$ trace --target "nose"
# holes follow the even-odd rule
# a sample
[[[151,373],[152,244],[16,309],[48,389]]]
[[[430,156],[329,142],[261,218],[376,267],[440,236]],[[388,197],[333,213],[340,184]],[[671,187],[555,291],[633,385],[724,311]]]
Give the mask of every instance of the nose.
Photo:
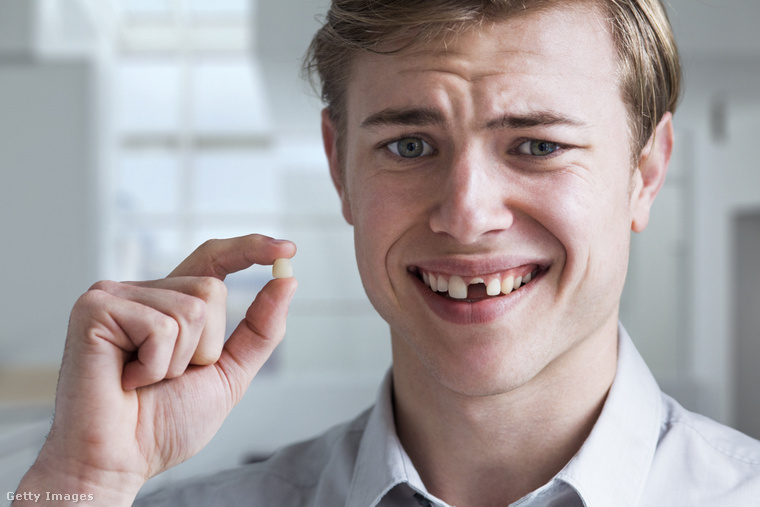
[[[452,159],[439,183],[438,196],[435,206],[430,215],[430,227],[435,232],[449,235],[463,245],[473,244],[486,234],[510,228],[514,221],[513,213],[506,203],[506,181],[500,177],[500,170],[487,157],[477,153],[475,149],[470,149]]]

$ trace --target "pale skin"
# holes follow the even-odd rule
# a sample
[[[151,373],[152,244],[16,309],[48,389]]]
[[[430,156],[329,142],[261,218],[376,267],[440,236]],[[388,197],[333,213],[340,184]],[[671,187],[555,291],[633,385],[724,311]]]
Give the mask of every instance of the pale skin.
[[[229,240],[209,241],[194,252],[167,279],[136,283],[99,282],[78,300],[72,311],[56,401],[56,411],[52,429],[35,464],[20,483],[17,491],[42,493],[46,491],[93,494],[97,505],[130,505],[147,479],[193,456],[211,439],[236,403],[241,399],[249,384],[284,335],[287,308],[298,284],[294,278],[271,280],[255,298],[244,319],[224,344],[226,290],[222,281],[229,274],[256,264],[272,264],[276,258],[291,258],[295,253],[295,245],[288,241],[276,241],[265,236],[253,235]],[[136,351],[139,361],[129,359]]]
[[[354,226],[359,269],[370,300],[391,327],[396,424],[399,436],[430,493],[456,506],[506,505],[547,482],[578,450],[598,416],[615,373],[618,304],[626,270],[630,232],[646,228],[652,203],[664,180],[673,140],[670,113],[659,122],[656,135],[632,167],[626,110],[616,81],[614,48],[603,21],[590,9],[557,8],[471,29],[442,46],[439,41],[394,56],[357,55],[348,84],[346,153],[338,154],[335,127],[323,113],[325,149],[347,221]],[[294,244],[252,236],[209,243],[194,253],[165,280],[129,284],[101,283],[79,300],[72,313],[52,430],[38,459],[18,491],[87,491],[109,505],[129,505],[146,479],[194,455],[211,438],[284,333],[287,306],[297,283],[292,279],[273,280],[262,290],[228,343],[223,346],[224,275],[295,254]],[[454,302],[428,291],[416,274],[420,268],[466,274],[495,272],[530,264],[541,265],[541,275],[519,292],[492,300]],[[397,140],[412,137],[426,147],[418,158],[399,157]],[[549,142],[549,155],[534,155],[532,140]],[[128,362],[135,350],[141,362]],[[442,318],[440,307],[453,311]]]
[[[627,265],[630,234],[646,228],[652,203],[663,182],[673,143],[671,114],[663,116],[653,140],[641,153],[633,169],[627,111],[618,89],[614,44],[602,18],[589,8],[563,7],[475,27],[461,35],[395,55],[363,55],[355,59],[348,87],[345,154],[338,153],[335,127],[323,113],[323,134],[334,181],[342,198],[344,217],[354,226],[358,264],[368,296],[391,328],[396,423],[399,436],[429,491],[450,504],[460,506],[505,505],[544,485],[567,463],[583,443],[598,416],[616,371],[618,307]],[[486,302],[444,301],[420,281],[419,270],[476,276],[516,268],[523,265],[541,265],[542,276],[516,294]],[[554,142],[550,155],[533,155],[530,140]],[[407,159],[399,151],[420,144],[420,151]]]

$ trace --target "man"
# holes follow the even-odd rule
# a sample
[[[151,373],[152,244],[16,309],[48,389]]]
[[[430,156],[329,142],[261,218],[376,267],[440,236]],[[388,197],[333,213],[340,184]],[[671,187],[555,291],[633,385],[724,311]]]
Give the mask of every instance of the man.
[[[680,84],[678,57],[665,13],[658,0],[432,2],[334,0],[326,25],[312,42],[310,66],[319,73],[327,106],[322,120],[325,149],[346,220],[354,226],[357,262],[369,298],[391,329],[393,366],[374,409],[317,439],[282,450],[266,462],[180,486],[145,499],[144,505],[462,505],[752,505],[760,492],[760,445],[747,437],[686,411],[661,392],[618,321],[618,307],[627,266],[630,232],[645,229],[652,204],[664,180],[673,142],[672,118]],[[296,284],[292,279],[273,280],[262,290],[223,349],[224,275],[255,263],[267,264],[296,253],[293,244],[253,236],[205,243],[164,280],[141,283],[101,282],[74,306],[62,369],[53,430],[18,492],[63,491],[90,493],[102,505],[128,505],[147,478],[195,454],[211,437],[284,332],[285,313]]]

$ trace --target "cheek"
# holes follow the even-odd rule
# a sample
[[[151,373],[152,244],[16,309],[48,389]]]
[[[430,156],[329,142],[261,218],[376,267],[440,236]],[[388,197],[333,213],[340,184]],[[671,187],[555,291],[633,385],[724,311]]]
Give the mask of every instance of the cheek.
[[[609,266],[619,265],[621,256],[627,256],[630,223],[628,202],[627,181],[623,182],[608,180],[585,169],[559,174],[541,187],[533,189],[534,195],[540,195],[541,206],[536,212],[536,218],[556,239],[562,246],[565,252],[565,264],[562,269],[562,280],[565,285],[576,285],[582,279],[610,279]]]
[[[363,236],[373,242],[385,243],[396,240],[411,223],[418,222],[425,212],[427,199],[427,187],[430,187],[430,181],[390,172],[378,171],[363,177],[357,177],[351,182],[352,210],[356,225],[360,228]]]
[[[360,273],[365,285],[389,287],[388,275],[389,265],[388,259],[395,245],[409,228],[409,224],[419,214],[414,209],[415,200],[407,185],[397,184],[381,176],[371,176],[353,181],[351,189],[351,208],[354,224],[355,246]]]

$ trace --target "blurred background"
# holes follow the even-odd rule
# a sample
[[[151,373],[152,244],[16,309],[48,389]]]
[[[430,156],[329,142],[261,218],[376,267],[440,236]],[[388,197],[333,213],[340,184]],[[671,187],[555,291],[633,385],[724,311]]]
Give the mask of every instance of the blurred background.
[[[300,249],[292,264],[301,286],[291,308],[286,339],[213,441],[198,457],[154,479],[148,488],[268,455],[280,445],[316,434],[368,407],[391,360],[387,326],[373,311],[363,292],[353,256],[352,230],[342,220],[321,149],[318,99],[298,75],[300,59],[329,2],[325,0],[0,0],[0,421],[0,491],[11,491],[33,460],[49,427],[55,386],[70,308],[80,294],[98,279],[134,280],[162,277],[205,239],[258,232],[295,241]],[[686,94],[676,118],[677,146],[667,183],[655,205],[650,229],[634,238],[621,318],[664,389],[689,407],[760,438],[760,405],[755,387],[760,384],[760,177],[756,145],[760,128],[760,4],[754,0],[670,0],[670,13],[685,65]],[[270,277],[269,267],[255,267],[229,278],[229,327],[234,327],[257,291]]]

